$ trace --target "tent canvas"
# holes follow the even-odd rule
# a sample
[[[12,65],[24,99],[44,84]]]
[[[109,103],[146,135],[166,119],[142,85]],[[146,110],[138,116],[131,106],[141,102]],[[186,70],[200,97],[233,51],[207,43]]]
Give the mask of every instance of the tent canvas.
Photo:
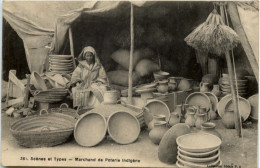
[[[3,2],[3,16],[23,40],[28,64],[31,71],[36,71],[40,73],[44,72],[46,65],[48,54],[50,52],[50,48],[55,53],[60,53],[66,42],[69,27],[79,20],[82,16],[85,18],[90,19],[85,21],[86,25],[91,19],[103,18],[104,22],[106,19],[117,18],[123,16],[127,17],[130,12],[130,2],[126,1],[114,1],[110,2],[106,1],[89,1],[85,2],[83,1],[75,2],[71,1],[61,2],[14,2]],[[258,9],[253,9],[249,10],[239,3],[236,3],[238,10],[241,22],[253,51],[255,59],[258,60],[258,47],[259,41],[254,38],[256,34],[259,34],[258,14],[259,13]],[[150,7],[154,3],[165,3],[163,2],[134,2],[134,4],[137,8],[146,9],[146,7]],[[245,19],[245,16],[251,16],[251,19]],[[138,16],[138,11],[133,14]],[[254,26],[247,26],[253,24],[254,22]]]

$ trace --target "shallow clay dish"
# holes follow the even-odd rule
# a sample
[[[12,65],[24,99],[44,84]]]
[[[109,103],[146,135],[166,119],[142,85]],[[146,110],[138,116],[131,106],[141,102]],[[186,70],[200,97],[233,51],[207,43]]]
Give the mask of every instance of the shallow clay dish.
[[[135,90],[135,92],[140,94],[145,93],[153,92],[157,89],[152,87],[150,88],[145,88],[141,87],[143,88],[139,88]]]
[[[155,115],[162,115],[166,116],[166,122],[168,122],[170,118],[170,110],[167,105],[167,104],[160,100],[152,100],[148,102],[145,106],[145,107],[149,109],[149,112],[144,113],[144,115],[145,123],[149,123],[152,120],[152,116]]]
[[[258,120],[258,94],[256,94],[248,98],[248,100],[250,103],[251,107],[251,111],[250,118],[255,119],[253,120]]]
[[[31,78],[31,82],[37,90],[40,90],[47,91],[47,87],[44,81],[41,77],[37,72],[32,72]]]
[[[120,144],[128,144],[133,142],[138,138],[140,131],[140,126],[139,122],[137,118],[131,114],[127,112],[119,111],[120,112],[116,112],[110,115],[107,122],[108,122],[108,132],[111,138],[116,142]]]
[[[57,59],[49,58],[49,61],[52,63],[69,63],[73,62],[72,59],[66,60]]]
[[[55,59],[65,60],[72,59],[72,56],[70,55],[49,55],[50,58]]]
[[[217,148],[211,151],[207,152],[193,153],[195,152],[188,152],[184,150],[182,150],[182,149],[178,147],[178,151],[183,155],[194,158],[203,158],[212,156],[218,153],[219,149],[220,148]]]
[[[186,134],[179,137],[176,140],[177,143],[180,148],[181,149],[190,152],[209,152],[217,148],[219,148],[222,142],[221,139],[214,135],[206,133],[189,133],[191,134]]]
[[[210,92],[205,92],[205,93],[209,98],[211,102],[212,106],[212,111],[216,112],[217,109],[218,99],[215,94],[214,94]]]
[[[199,92],[195,92],[191,94],[186,98],[185,104],[187,104],[195,106],[202,106],[207,108],[207,111],[212,108],[211,106],[211,102],[209,97],[204,93]]]
[[[82,146],[86,146],[89,147],[94,146],[101,142],[104,138],[106,134],[107,130],[107,126],[105,117],[98,113],[90,112],[92,113],[87,113],[83,114],[77,122],[75,126],[74,133],[74,137],[77,143]]]
[[[218,151],[218,153],[214,155],[209,157],[199,158],[195,158],[187,156],[186,156],[182,154],[178,151],[178,155],[182,160],[195,163],[210,163],[214,161],[219,158],[220,154],[220,151]]]
[[[219,158],[209,163],[196,163],[185,161],[178,156],[177,155],[177,159],[179,163],[178,164],[182,167],[199,167],[201,168],[219,166],[217,165],[221,164],[221,162]]]
[[[247,99],[240,97],[239,98],[239,111],[241,116],[244,122],[249,116],[251,111],[251,107],[250,103]],[[228,110],[234,110],[233,105],[232,99],[230,98],[225,107],[225,111]],[[224,114],[224,113],[220,115],[222,115],[221,118]]]

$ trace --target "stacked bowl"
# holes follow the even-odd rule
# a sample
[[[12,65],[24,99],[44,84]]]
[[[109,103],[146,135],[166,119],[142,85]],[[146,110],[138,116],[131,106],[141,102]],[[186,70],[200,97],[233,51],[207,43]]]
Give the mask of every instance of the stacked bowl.
[[[234,84],[236,89],[237,90],[239,95],[243,97],[245,97],[247,94],[247,82],[248,80],[246,78],[240,77],[236,80],[234,80]],[[223,78],[220,78],[219,82],[220,88],[222,92],[223,95],[226,95],[231,93],[231,85],[229,79],[229,77],[228,76],[223,74]],[[236,82],[237,84],[237,89],[236,86]]]
[[[73,61],[73,57],[70,55],[49,55],[49,70],[54,73],[63,74],[68,74],[73,72],[74,68]]]
[[[178,145],[178,153],[176,165],[179,167],[217,167],[222,165],[222,161],[220,159],[220,151],[221,139],[214,135],[206,133],[189,133],[191,134],[186,134],[179,137],[178,137],[176,141]]]

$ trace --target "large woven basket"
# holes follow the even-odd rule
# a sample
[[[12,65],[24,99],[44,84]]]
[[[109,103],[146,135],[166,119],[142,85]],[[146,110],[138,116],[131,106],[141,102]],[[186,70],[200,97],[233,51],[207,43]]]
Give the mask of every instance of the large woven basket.
[[[30,87],[30,91],[33,96],[34,96],[35,100],[36,101],[40,102],[49,103],[59,102],[63,100],[68,94],[69,93],[67,89],[63,88],[56,88],[50,89],[46,91],[33,90],[35,89],[32,87]]]
[[[17,140],[18,144],[22,146],[31,148],[40,147],[48,147],[53,146],[64,143],[70,136],[73,132],[75,123],[76,123],[76,119],[71,116],[59,113],[41,114],[41,112],[40,111],[40,115],[27,117],[14,122],[12,124],[10,129],[12,134],[15,138]]]

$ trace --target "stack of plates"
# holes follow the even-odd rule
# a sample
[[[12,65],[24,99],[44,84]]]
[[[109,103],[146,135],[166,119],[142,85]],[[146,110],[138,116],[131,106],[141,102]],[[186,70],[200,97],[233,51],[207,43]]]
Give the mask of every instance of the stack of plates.
[[[237,82],[237,90],[239,95],[243,97],[245,97],[247,94],[247,79],[238,79]],[[219,82],[221,91],[222,91],[223,95],[226,95],[231,93],[231,88],[229,80],[229,78],[220,78]],[[234,79],[234,83],[236,86],[236,82]]]
[[[221,139],[216,136],[211,134],[205,133],[189,133],[191,134],[186,134],[182,136],[178,137],[176,141],[178,145],[178,153],[176,165],[179,167],[217,167],[222,165],[222,161],[220,159],[220,150],[219,150],[221,143]]]
[[[73,61],[73,57],[70,55],[49,55],[49,70],[54,73],[65,74],[72,73],[74,69]]]

